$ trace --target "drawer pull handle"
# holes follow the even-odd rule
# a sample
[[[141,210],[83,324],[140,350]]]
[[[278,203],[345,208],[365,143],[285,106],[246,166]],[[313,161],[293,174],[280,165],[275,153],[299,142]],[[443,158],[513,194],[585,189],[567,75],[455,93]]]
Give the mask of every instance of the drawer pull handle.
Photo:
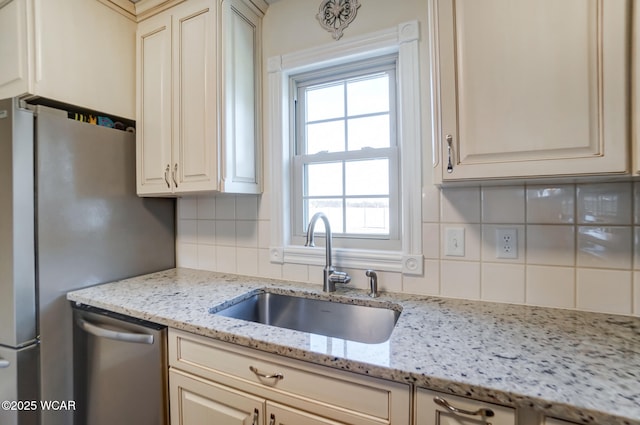
[[[492,417],[496,414],[490,409],[486,408],[481,408],[475,411],[470,411],[462,409],[457,408],[449,404],[447,401],[440,397],[434,397],[434,402],[438,405],[442,407],[455,414],[459,414],[473,416]]]
[[[276,373],[268,375],[261,372],[256,368],[252,366],[249,366],[250,371],[260,378],[267,379],[274,379],[279,380],[284,379],[284,375],[280,373]]]
[[[256,408],[255,407],[253,418],[252,425],[258,425],[259,413],[258,409]]]
[[[270,416],[270,420],[269,425],[275,425],[276,419],[274,414],[271,414]]]

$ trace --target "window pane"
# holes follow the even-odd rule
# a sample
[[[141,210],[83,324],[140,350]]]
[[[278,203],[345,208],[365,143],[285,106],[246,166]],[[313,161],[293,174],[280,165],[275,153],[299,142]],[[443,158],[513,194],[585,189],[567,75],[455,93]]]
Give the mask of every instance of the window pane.
[[[388,159],[377,159],[375,160],[351,161],[345,163],[346,196],[363,195],[389,195],[389,163]]]
[[[342,196],[342,162],[335,162],[333,163],[328,163],[308,164],[306,167],[307,182],[306,189],[306,196],[312,197],[325,196]]]
[[[348,81],[347,88],[348,115],[351,116],[389,111],[389,78],[387,74],[378,74],[378,75],[366,77],[362,79]]]
[[[389,234],[389,198],[348,199],[346,203],[346,232],[357,234]]]
[[[344,123],[343,119],[338,121],[333,121],[307,125],[307,141],[306,154],[313,154],[324,151],[332,152],[343,151],[345,150],[345,136]]]
[[[308,212],[307,223],[305,223],[305,230],[308,222],[315,213],[322,212],[326,215],[329,220],[331,228],[333,233],[340,233],[344,232],[343,227],[343,204],[342,199],[338,198],[334,199],[311,199],[307,200],[307,210]],[[319,232],[325,232],[324,223],[320,219],[316,225],[315,230]]]
[[[311,87],[306,90],[306,122],[343,117],[345,109],[344,104],[344,86],[342,82],[336,84]]]
[[[378,148],[390,147],[390,141],[389,114],[369,117],[352,119],[348,120],[348,150],[358,150],[365,147]]]

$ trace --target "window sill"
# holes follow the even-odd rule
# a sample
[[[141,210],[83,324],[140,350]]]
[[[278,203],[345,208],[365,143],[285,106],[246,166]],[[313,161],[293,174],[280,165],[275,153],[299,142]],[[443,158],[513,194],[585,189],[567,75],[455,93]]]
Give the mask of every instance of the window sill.
[[[332,251],[333,265],[339,268],[359,269],[363,270],[373,268],[377,270],[393,272],[400,272],[406,275],[423,275],[423,255],[406,255],[399,251],[377,251],[334,248]],[[324,266],[326,259],[325,247],[285,246],[287,247],[270,247],[270,262],[280,264],[284,263]]]

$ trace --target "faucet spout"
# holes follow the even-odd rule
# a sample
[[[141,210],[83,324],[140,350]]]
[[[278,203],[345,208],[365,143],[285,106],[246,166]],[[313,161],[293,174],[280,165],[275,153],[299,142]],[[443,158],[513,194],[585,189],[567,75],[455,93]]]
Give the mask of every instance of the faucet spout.
[[[351,278],[346,272],[337,271],[332,264],[332,234],[329,221],[326,215],[321,212],[317,212],[310,220],[306,236],[306,241],[305,246],[314,247],[315,245],[315,226],[318,220],[322,220],[325,226],[326,241],[325,244],[325,266],[323,270],[323,291],[328,292],[333,292],[337,289],[335,285],[337,282],[345,284],[350,282]]]

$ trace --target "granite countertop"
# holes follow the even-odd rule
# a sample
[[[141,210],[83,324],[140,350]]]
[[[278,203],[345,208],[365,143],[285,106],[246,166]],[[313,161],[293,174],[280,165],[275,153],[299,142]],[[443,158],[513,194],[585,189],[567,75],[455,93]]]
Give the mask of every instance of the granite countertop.
[[[422,386],[449,393],[507,405],[532,407],[548,415],[591,424],[640,424],[640,318],[534,307],[387,293],[373,300],[363,291],[341,287],[333,294],[322,293],[321,286],[187,269],[172,269],[165,271],[75,291],[68,294],[68,300],[125,314],[224,341],[344,370]],[[272,292],[297,294],[317,298],[330,298],[358,304],[382,303],[403,309],[390,340],[382,344],[362,344],[218,316],[210,312],[265,288]]]

